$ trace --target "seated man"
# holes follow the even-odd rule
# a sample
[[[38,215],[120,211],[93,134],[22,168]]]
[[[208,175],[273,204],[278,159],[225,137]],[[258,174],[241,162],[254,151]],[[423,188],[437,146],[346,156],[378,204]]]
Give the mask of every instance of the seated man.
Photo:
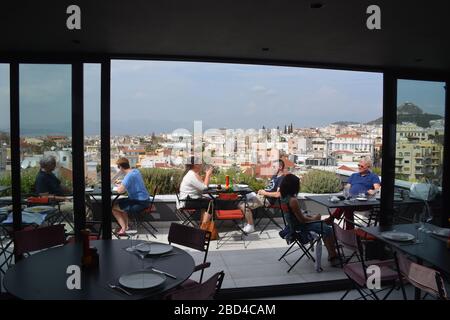
[[[45,155],[40,161],[40,170],[36,176],[35,185],[35,191],[38,195],[43,196],[47,196],[51,199],[56,200],[65,200],[64,194],[70,193],[70,190],[64,186],[61,185],[61,181],[57,178],[53,172],[56,167],[56,158],[51,155]]]
[[[372,166],[372,161],[368,158],[362,158],[358,165],[359,170],[357,173],[353,173],[349,178],[345,187],[348,189],[351,196],[356,196],[361,193],[371,195],[375,195],[377,191],[381,188],[379,176],[369,170]],[[347,208],[345,209],[337,208],[330,217],[326,219],[326,222],[330,224],[333,222],[334,218],[340,218],[343,214],[348,220],[353,221],[353,214],[355,210],[354,208]],[[352,229],[355,227],[350,223],[345,223],[346,229]]]
[[[247,233],[255,232],[254,231],[253,217],[251,211],[264,206],[265,199],[272,205],[276,204],[276,200],[280,198],[280,185],[285,175],[285,164],[283,160],[279,159],[280,160],[272,162],[272,167],[274,171],[274,174],[271,179],[268,186],[264,189],[258,190],[258,194],[252,193],[247,196],[247,205],[248,207],[245,212],[245,215],[247,219],[247,224],[245,225],[243,230]],[[244,203],[240,207],[241,210],[244,211]]]
[[[120,230],[117,231],[119,236],[125,235],[129,227],[128,224],[128,214],[136,214],[140,212],[150,205],[151,201],[150,196],[146,188],[140,171],[136,169],[131,169],[128,159],[124,158],[120,158],[116,163],[118,168],[126,175],[121,183],[116,185],[118,194],[128,192],[128,198],[119,199],[114,205],[112,209],[113,214],[120,226]]]

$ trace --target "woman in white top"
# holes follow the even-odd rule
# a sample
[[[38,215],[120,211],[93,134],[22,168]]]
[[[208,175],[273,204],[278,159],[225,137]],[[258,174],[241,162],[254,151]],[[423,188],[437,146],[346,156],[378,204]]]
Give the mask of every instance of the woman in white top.
[[[213,170],[212,166],[206,170],[204,179],[200,175],[202,168],[202,164],[198,163],[200,161],[195,161],[194,157],[191,157],[186,165],[185,173],[181,183],[179,192],[181,201],[177,204],[177,208],[182,208],[197,209],[201,211],[202,221],[208,221],[209,218],[205,212],[211,199],[209,198],[203,198],[203,191],[207,189]]]

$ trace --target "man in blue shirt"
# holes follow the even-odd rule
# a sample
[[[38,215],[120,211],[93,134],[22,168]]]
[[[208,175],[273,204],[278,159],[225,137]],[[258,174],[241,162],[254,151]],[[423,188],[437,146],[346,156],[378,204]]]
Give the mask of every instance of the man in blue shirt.
[[[358,165],[358,172],[352,174],[349,178],[345,187],[349,192],[351,196],[356,196],[362,193],[366,195],[374,195],[381,187],[381,183],[379,178],[376,174],[371,172],[370,169],[372,166],[372,161],[368,158],[362,158]],[[328,223],[332,223],[335,218],[340,218],[343,214],[348,220],[353,221],[353,214],[355,210],[351,208],[342,209],[338,207],[325,221]],[[353,224],[346,224],[346,229],[353,229]]]
[[[117,193],[128,193],[128,198],[119,199],[113,207],[112,211],[114,216],[121,227],[117,234],[120,235],[124,235],[128,229],[128,214],[137,214],[149,206],[151,202],[149,194],[145,186],[141,173],[136,169],[131,169],[127,158],[120,158],[116,163],[118,167],[125,175],[123,182],[117,185]]]

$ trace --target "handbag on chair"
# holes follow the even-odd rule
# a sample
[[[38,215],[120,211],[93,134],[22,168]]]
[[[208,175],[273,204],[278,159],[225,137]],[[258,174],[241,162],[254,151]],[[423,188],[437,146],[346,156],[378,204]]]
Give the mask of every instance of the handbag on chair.
[[[208,205],[207,213],[211,215],[211,220],[206,222],[202,222],[200,226],[200,229],[208,231],[211,233],[211,239],[209,240],[216,240],[219,238],[217,229],[216,228],[214,220],[214,216],[213,201],[210,201]]]

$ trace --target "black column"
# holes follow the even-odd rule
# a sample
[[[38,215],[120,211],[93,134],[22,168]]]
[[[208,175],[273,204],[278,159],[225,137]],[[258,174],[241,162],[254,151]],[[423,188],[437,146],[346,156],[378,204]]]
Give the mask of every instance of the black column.
[[[447,79],[445,87],[445,121],[444,144],[444,152],[442,184],[443,209],[442,212],[442,221],[439,222],[443,226],[450,226],[450,221],[449,223],[450,215],[450,89],[450,75]]]
[[[72,63],[72,146],[73,168],[73,192],[74,198],[73,202],[74,218],[75,236],[77,240],[81,240],[81,234],[80,232],[85,226],[86,219],[85,214],[85,181],[84,158],[84,108],[83,75],[83,62]]]
[[[21,183],[20,150],[20,124],[19,101],[19,65],[16,61],[10,64],[10,128],[11,150],[11,176],[13,207],[13,226],[14,230],[20,230],[22,225],[21,204]]]
[[[111,188],[110,165],[110,67],[111,65],[109,59],[101,63],[101,169],[102,191],[102,225],[103,229],[102,234],[103,239],[111,239],[111,216],[112,212],[111,207]]]
[[[393,224],[393,208],[394,194],[395,172],[396,131],[397,117],[397,79],[391,72],[385,72],[383,79],[383,125],[382,158],[382,178],[380,224],[382,226],[387,226]]]

